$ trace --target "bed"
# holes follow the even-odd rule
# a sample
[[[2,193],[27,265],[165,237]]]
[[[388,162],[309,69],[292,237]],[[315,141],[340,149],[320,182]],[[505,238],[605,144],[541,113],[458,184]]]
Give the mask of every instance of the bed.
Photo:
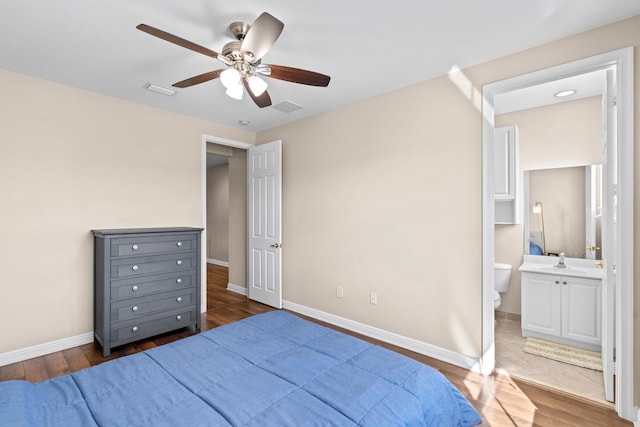
[[[480,416],[460,392],[439,372],[410,358],[300,318],[282,310],[257,315],[149,350],[103,363],[87,369],[34,384],[24,381],[0,382],[0,423],[4,426],[172,426],[397,426],[467,426],[482,423]]]

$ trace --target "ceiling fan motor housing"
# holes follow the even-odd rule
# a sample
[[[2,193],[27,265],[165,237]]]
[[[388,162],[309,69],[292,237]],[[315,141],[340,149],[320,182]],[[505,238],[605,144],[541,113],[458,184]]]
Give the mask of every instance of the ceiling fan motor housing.
[[[235,61],[242,61],[244,56],[241,50],[242,41],[233,41],[224,45],[222,52],[222,55],[227,57]]]
[[[235,61],[246,61],[250,63],[253,63],[255,59],[253,52],[246,51],[242,51],[242,43],[251,27],[251,25],[243,22],[234,22],[229,25],[228,29],[230,33],[237,41],[227,43],[223,48],[222,55],[227,57]]]

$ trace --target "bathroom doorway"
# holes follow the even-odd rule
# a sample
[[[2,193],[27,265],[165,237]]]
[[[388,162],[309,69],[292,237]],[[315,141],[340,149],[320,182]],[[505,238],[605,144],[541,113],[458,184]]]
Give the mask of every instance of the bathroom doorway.
[[[553,257],[564,252],[569,260],[586,258],[586,165],[602,165],[602,102],[604,71],[597,71],[586,75],[558,81],[531,88],[536,94],[547,93],[550,101],[555,101],[553,95],[569,87],[578,92],[552,104],[532,105],[510,98],[505,101],[499,95],[495,100],[495,128],[514,126],[518,127],[518,198],[520,219],[517,224],[495,224],[495,263],[509,265],[510,280],[508,288],[501,293],[496,308],[495,331],[496,369],[500,372],[532,381],[606,404],[603,376],[598,352],[588,352],[573,346],[564,346],[552,337],[543,341],[523,336],[521,316],[525,309],[540,305],[540,312],[546,312],[551,305],[548,301],[537,303],[522,298],[525,293],[518,268],[523,262],[523,252],[532,258]],[[496,290],[501,289],[502,270],[496,270]],[[512,92],[504,96],[528,97],[526,93]],[[595,259],[589,266],[596,270]],[[598,318],[594,308],[593,319]]]
[[[613,145],[616,150],[617,169],[612,176],[605,177],[604,182],[617,193],[617,222],[609,225],[618,237],[604,263],[608,279],[616,280],[615,305],[602,304],[608,310],[605,315],[611,327],[615,319],[615,329],[611,328],[611,335],[616,335],[617,364],[618,374],[616,384],[616,410],[621,417],[629,419],[633,416],[633,380],[632,375],[633,351],[632,347],[633,311],[633,190],[633,124],[631,119],[632,105],[633,51],[629,48],[559,66],[487,85],[483,89],[483,240],[483,371],[488,372],[496,366],[493,297],[495,250],[496,240],[493,208],[491,139],[495,125],[494,102],[496,96],[524,88],[593,71],[611,69],[615,73],[618,95],[610,99],[616,108],[608,118],[609,129],[617,129],[617,141]],[[519,264],[515,263],[512,274],[516,275]],[[604,350],[612,353],[612,347]],[[521,246],[518,252],[524,253]]]

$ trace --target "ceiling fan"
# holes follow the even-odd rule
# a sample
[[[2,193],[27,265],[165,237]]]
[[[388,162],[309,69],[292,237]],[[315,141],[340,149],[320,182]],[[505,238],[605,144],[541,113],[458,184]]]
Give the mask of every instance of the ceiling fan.
[[[268,13],[264,12],[251,25],[241,22],[234,22],[229,27],[230,32],[236,40],[225,44],[221,54],[164,31],[145,24],[139,24],[136,28],[149,34],[204,55],[214,58],[225,64],[229,68],[212,71],[183,80],[172,85],[179,88],[185,88],[219,78],[226,89],[226,94],[233,98],[241,100],[244,88],[255,103],[261,108],[271,106],[271,99],[266,89],[268,84],[258,76],[263,76],[296,83],[314,86],[325,87],[329,84],[330,76],[311,71],[285,66],[261,64],[262,58],[269,50],[280,36],[284,26],[282,22]]]

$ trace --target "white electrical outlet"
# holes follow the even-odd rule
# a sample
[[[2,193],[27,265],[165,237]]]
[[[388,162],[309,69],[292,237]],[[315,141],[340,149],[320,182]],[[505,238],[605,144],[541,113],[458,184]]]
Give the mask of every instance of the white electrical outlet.
[[[372,292],[370,294],[370,303],[374,305],[377,305],[378,301],[377,298],[377,294],[378,293]]]
[[[336,294],[338,298],[343,298],[344,294],[344,290],[342,286],[338,286],[337,289]]]

